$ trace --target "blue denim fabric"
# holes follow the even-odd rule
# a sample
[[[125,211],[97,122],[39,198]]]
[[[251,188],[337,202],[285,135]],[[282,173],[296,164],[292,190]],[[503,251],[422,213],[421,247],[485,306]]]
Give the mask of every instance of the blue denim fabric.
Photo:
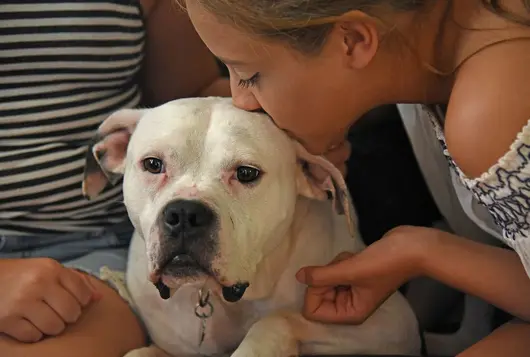
[[[54,236],[0,236],[0,258],[25,258],[48,257],[56,260],[67,266],[83,270],[98,276],[101,267],[106,266],[113,270],[124,272],[126,267],[129,246],[133,231],[132,226],[129,221],[110,227],[99,232],[81,232],[71,233]]]

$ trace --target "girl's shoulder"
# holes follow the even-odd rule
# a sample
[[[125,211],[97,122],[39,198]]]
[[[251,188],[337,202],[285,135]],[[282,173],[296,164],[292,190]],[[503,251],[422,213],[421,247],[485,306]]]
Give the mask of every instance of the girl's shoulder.
[[[468,177],[479,177],[498,161],[509,149],[530,119],[530,30],[528,37],[501,42],[483,49],[463,63],[456,74],[454,85],[448,107],[444,130],[448,149],[456,163]]]

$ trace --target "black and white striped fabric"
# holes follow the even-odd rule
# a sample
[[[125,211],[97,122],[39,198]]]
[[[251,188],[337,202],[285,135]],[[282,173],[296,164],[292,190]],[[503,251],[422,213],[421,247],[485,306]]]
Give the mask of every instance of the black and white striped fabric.
[[[141,94],[136,81],[142,60],[145,36],[141,10],[138,0],[54,0],[48,1],[0,0],[0,235],[39,235],[96,230],[124,219],[126,214],[122,201],[121,187],[110,188],[94,201],[88,201],[82,197],[81,187],[84,158],[88,143],[98,125],[112,112],[121,108],[138,106]]]

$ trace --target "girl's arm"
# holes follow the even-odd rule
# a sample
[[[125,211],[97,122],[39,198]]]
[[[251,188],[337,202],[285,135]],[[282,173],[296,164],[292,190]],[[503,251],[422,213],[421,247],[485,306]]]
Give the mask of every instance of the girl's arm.
[[[431,230],[433,235],[426,237],[426,247],[421,254],[420,274],[431,277],[443,283],[466,293],[477,296],[509,313],[526,321],[530,321],[530,280],[519,257],[514,251],[479,243],[440,231]],[[416,236],[411,238],[417,240],[422,239],[421,232]]]
[[[341,322],[360,323],[370,316],[381,303],[401,285],[414,277],[427,276],[466,293],[477,296],[490,303],[523,320],[530,321],[530,281],[517,254],[509,250],[474,242],[436,229],[416,227],[400,227],[390,232],[379,241],[367,247],[364,251],[323,267],[310,267],[302,269],[297,276],[300,281],[309,285],[306,295],[305,314],[307,318],[328,322]],[[339,286],[349,286],[351,289],[335,289]],[[336,299],[328,300],[332,290]]]

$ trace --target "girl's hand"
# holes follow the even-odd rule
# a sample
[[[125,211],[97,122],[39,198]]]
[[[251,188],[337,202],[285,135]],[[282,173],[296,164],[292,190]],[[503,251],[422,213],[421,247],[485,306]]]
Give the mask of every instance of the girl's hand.
[[[412,227],[400,227],[389,232],[382,239],[368,247],[358,254],[342,253],[326,266],[302,268],[296,276],[300,282],[308,285],[305,297],[303,313],[306,318],[327,323],[342,323],[359,324],[363,322],[393,293],[404,283],[419,274],[420,256],[420,244],[415,244],[416,239],[408,239],[408,235],[421,233],[426,228]]]

